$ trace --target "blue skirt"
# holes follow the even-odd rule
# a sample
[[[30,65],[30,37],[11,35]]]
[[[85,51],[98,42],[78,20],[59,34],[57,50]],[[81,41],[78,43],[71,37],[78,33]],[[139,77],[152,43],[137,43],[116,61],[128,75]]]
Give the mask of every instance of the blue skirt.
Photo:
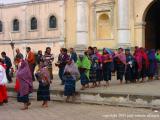
[[[43,83],[39,83],[39,87],[37,93],[37,100],[40,101],[50,101],[50,93],[49,89],[50,85],[44,85]]]
[[[76,83],[75,79],[71,76],[67,77],[64,77],[65,79],[64,91],[64,95],[67,96],[73,96],[75,93],[76,87]]]
[[[103,75],[104,81],[108,81],[111,80],[111,74],[112,68],[111,70],[112,64],[113,63],[109,62],[104,64],[103,65]]]
[[[125,73],[125,66],[122,62],[122,64],[117,64],[117,80],[123,80],[123,77]]]
[[[18,102],[27,103],[29,102],[29,95],[28,94],[23,96],[22,95],[21,97],[19,92],[17,95],[17,100]]]
[[[81,85],[85,85],[89,83],[89,80],[86,75],[85,72],[81,72],[80,75]]]

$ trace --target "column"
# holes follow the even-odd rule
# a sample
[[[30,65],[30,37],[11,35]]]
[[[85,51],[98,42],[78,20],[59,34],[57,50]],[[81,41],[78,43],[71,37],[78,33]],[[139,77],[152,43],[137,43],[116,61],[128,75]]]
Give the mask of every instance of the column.
[[[88,42],[87,43],[88,39],[88,26],[87,13],[88,9],[87,11],[87,0],[78,0],[76,1],[77,3],[77,23],[76,27],[77,31],[76,29],[77,42],[77,46],[87,46]]]
[[[129,47],[130,45],[130,34],[129,21],[129,17],[130,19],[129,14],[129,0],[118,0],[118,43],[119,47]]]

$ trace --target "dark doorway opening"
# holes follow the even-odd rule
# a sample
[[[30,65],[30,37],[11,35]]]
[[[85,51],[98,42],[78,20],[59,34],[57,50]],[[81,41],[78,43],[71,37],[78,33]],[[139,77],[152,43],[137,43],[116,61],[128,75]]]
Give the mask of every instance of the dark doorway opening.
[[[152,49],[156,49],[160,48],[160,2],[159,0],[155,0],[153,4],[152,2],[152,4],[148,10],[148,11],[145,18],[146,25],[145,28],[145,47],[149,49],[154,48]]]

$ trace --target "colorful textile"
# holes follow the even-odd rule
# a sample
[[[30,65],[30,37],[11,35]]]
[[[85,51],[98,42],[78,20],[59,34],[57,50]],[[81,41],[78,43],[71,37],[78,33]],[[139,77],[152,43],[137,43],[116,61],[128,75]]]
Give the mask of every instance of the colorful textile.
[[[78,68],[82,69],[80,68],[85,69],[85,74],[88,79],[89,79],[89,72],[91,71],[89,71],[91,67],[91,63],[87,56],[84,55],[81,61],[80,58],[78,58],[77,63]]]
[[[125,79],[127,83],[127,81],[134,82],[135,76],[135,62],[134,57],[130,54],[128,55],[126,55],[126,60],[127,64],[125,72]]]
[[[16,75],[16,79],[18,79],[20,83],[20,88],[19,93],[20,91],[20,96],[28,95],[28,94],[32,92],[33,88],[32,77],[29,67],[28,62],[24,60],[21,60],[23,61],[19,64],[21,64],[18,69]]]
[[[156,59],[159,63],[160,61],[160,54],[158,53],[156,53]]]
[[[16,79],[16,81],[14,89],[16,92],[19,92],[20,88],[20,83],[18,79]]]
[[[0,85],[0,103],[6,102],[8,99],[7,93],[7,89],[5,85]]]
[[[126,57],[124,53],[122,52],[123,53],[119,53],[114,56],[116,57],[124,64],[126,64]]]
[[[74,78],[73,79],[72,75],[64,75],[65,84],[64,82],[65,86],[64,87],[64,95],[67,96],[73,96],[75,93],[76,86],[76,82]]]
[[[76,78],[77,80],[80,75],[78,68],[74,62],[73,60],[71,64],[66,64],[65,68],[64,69],[64,74],[67,73],[69,73],[73,78],[74,79],[76,80]]]
[[[135,52],[134,56],[135,58],[138,70],[139,73],[142,69],[142,55],[140,51],[140,49],[137,49]]]
[[[148,53],[149,64],[148,73],[148,77],[153,77],[155,75],[157,68],[157,63],[156,59],[155,52],[154,50],[149,50]]]
[[[99,68],[98,60],[98,56],[97,58],[96,54],[91,54],[93,55],[90,55],[91,66],[90,71],[90,82],[95,82],[97,77],[96,78],[96,73]]]

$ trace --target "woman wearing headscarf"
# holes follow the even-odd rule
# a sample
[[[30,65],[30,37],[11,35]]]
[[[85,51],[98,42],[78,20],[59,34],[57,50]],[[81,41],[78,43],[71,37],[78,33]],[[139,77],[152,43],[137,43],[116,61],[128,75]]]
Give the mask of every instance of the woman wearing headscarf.
[[[153,80],[153,78],[156,72],[157,67],[157,63],[155,54],[155,50],[153,49],[152,49],[148,51],[148,58],[149,62],[148,75],[149,80]]]
[[[0,60],[0,105],[3,105],[3,103],[7,103],[8,102],[7,91],[6,85],[8,80],[7,81],[6,70],[5,72],[6,66],[5,66],[3,61],[1,58]]]
[[[90,60],[88,59],[87,55],[85,55],[81,54],[81,56],[80,54],[77,61],[77,65],[80,73],[80,78],[82,87],[81,90],[84,90],[85,88],[89,88],[89,75],[91,64]]]
[[[98,67],[96,71],[96,75],[97,87],[100,87],[101,85],[101,81],[103,80],[103,76],[102,65],[102,56],[98,50],[97,47],[94,47],[94,52],[98,59]]]
[[[135,80],[139,81],[140,77],[141,78],[142,64],[142,55],[140,49],[137,47],[135,47],[134,57],[135,59]]]
[[[18,93],[17,99],[19,103],[20,102],[24,103],[24,107],[20,110],[25,110],[29,108],[27,107],[31,104],[29,100],[29,94],[32,93],[33,89],[33,84],[32,75],[29,67],[28,62],[22,59],[21,58],[19,65],[16,75],[16,78],[19,82],[19,90],[17,91]]]
[[[157,77],[160,81],[160,49],[158,49],[156,53],[157,66]]]
[[[130,50],[131,49],[125,49],[126,61],[126,66],[125,77],[126,83],[131,82],[131,83],[135,82],[135,60],[133,56],[131,55]]]
[[[64,70],[64,77],[63,77],[65,81],[64,86],[64,95],[67,96],[66,101],[67,103],[72,95],[72,101],[74,101],[75,95],[76,85],[76,81],[80,75],[79,70],[78,72],[78,68],[74,62],[72,58],[71,57],[68,61],[67,59],[67,63]]]
[[[109,86],[109,82],[107,81],[111,80],[111,76],[112,68],[111,69],[112,65],[112,61],[113,61],[111,53],[110,55],[108,50],[104,48],[103,51],[102,59],[102,63],[103,77],[104,81],[106,81],[106,86]]]
[[[48,70],[47,66],[44,66],[44,62],[43,61],[39,61],[41,62],[39,63],[37,71],[35,72],[35,76],[39,83],[39,86],[37,92],[37,100],[39,101],[43,101],[42,106],[43,107],[48,107],[48,101],[50,101],[50,92],[49,90],[51,81],[50,76],[50,74]]]
[[[126,57],[124,53],[123,54],[123,50],[124,49],[120,48],[118,49],[118,53],[114,56],[116,60],[116,64],[117,74],[117,80],[120,80],[120,84],[122,84],[123,80],[123,77],[125,73],[126,59]]]
[[[98,65],[99,67],[98,62],[98,58],[94,52],[94,51],[93,47],[89,46],[91,47],[88,47],[88,55],[90,56],[88,56],[91,63],[90,73],[89,78],[90,76],[90,81],[92,84],[91,88],[97,87],[97,83],[96,82],[97,77],[96,74],[97,76]]]
[[[141,73],[142,81],[140,82],[144,82],[145,78],[147,77],[147,73],[149,66],[149,62],[147,54],[144,48],[141,47],[140,50],[142,57],[142,69]]]

